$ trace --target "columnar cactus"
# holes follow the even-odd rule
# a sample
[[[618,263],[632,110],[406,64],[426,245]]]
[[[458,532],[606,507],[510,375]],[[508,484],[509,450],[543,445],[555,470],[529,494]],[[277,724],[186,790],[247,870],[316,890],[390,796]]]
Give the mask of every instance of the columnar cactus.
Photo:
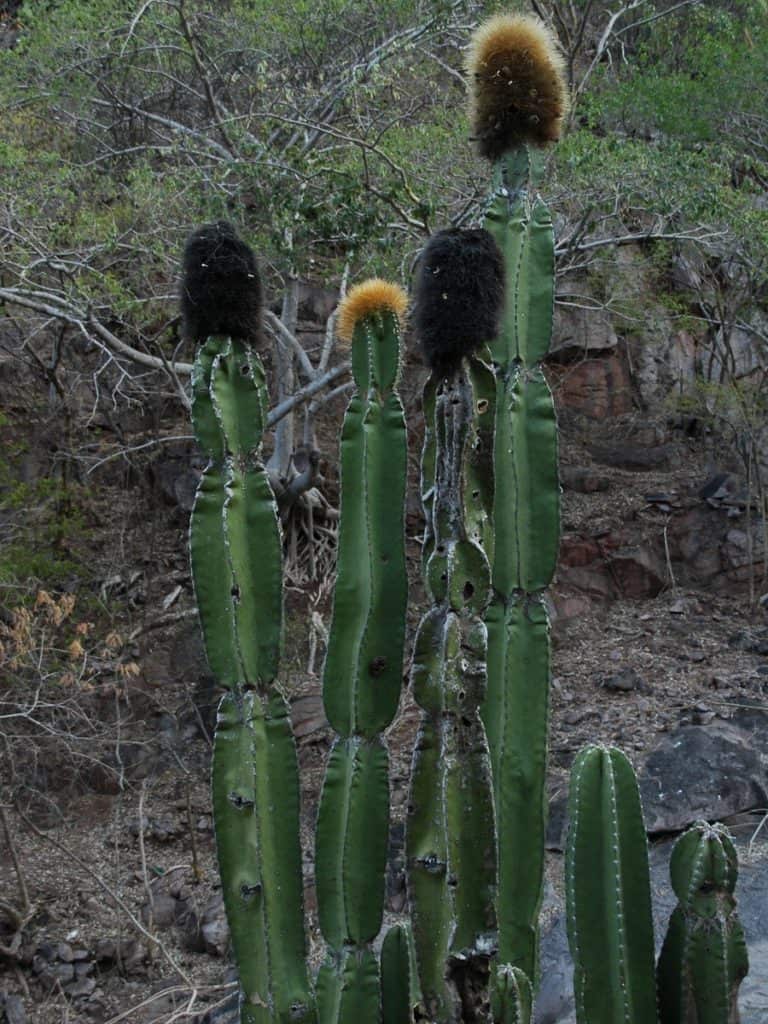
[[[737,853],[724,826],[698,822],[675,844],[670,865],[671,882],[679,903],[671,917],[657,967],[657,975],[661,1024],[676,1024],[683,1021],[693,1024],[738,1024],[739,1018],[737,999],[739,985],[748,972],[748,956],[742,927],[737,917],[734,893],[738,869]]]
[[[546,818],[545,788],[549,698],[549,626],[544,594],[553,577],[559,541],[559,497],[556,420],[551,394],[540,366],[550,345],[554,299],[554,242],[550,213],[535,189],[542,164],[539,146],[557,139],[567,102],[560,56],[548,32],[537,19],[526,16],[498,16],[483,24],[474,37],[467,63],[471,87],[473,129],[481,154],[494,161],[494,185],[484,222],[504,256],[505,300],[501,328],[490,348],[495,378],[492,531],[492,597],[484,618],[488,629],[488,692],[482,711],[490,745],[499,851],[499,960],[520,967],[533,982],[537,974],[538,916],[542,893]]]
[[[578,1024],[651,1024],[656,1021],[656,996],[654,976],[654,949],[647,844],[638,789],[632,768],[625,756],[616,749],[591,746],[581,750],[572,768],[569,808],[569,830],[566,854],[566,882],[568,939],[574,962],[574,988]]]
[[[308,977],[302,903],[302,876],[299,840],[299,790],[295,748],[285,700],[276,683],[282,620],[280,532],[273,498],[259,455],[266,405],[263,370],[257,356],[238,338],[210,337],[197,354],[193,391],[193,420],[198,441],[209,458],[192,512],[190,545],[193,577],[209,662],[221,685],[229,688],[219,707],[212,771],[214,821],[223,892],[242,989],[241,1024],[264,1024],[268,1021],[310,1021],[315,1018]]]
[[[378,963],[369,946],[381,930],[389,821],[388,752],[380,733],[391,723],[399,703],[403,666],[407,580],[404,542],[404,519],[407,451],[404,414],[396,388],[400,365],[401,321],[408,301],[399,287],[374,279],[352,289],[339,310],[339,334],[352,348],[352,367],[356,390],[346,413],[341,444],[341,516],[334,607],[325,665],[323,694],[326,714],[338,736],[329,758],[317,822],[316,875],[319,923],[330,954],[318,977],[318,1003],[321,1023],[351,1019],[352,1012],[372,1021],[380,1009]]]
[[[460,1020],[468,999],[487,988],[488,966],[496,948],[496,851],[492,792],[487,744],[479,712],[486,685],[486,630],[481,618],[489,597],[490,568],[482,545],[472,473],[482,475],[490,468],[477,457],[477,404],[469,358],[473,349],[490,340],[496,328],[501,280],[500,257],[492,240],[483,232],[438,234],[423,254],[416,299],[416,324],[432,372],[425,390],[426,435],[422,468],[422,489],[426,522],[425,577],[432,605],[421,621],[416,638],[411,677],[414,698],[423,710],[413,764],[406,843],[410,903],[423,1010],[431,1021]],[[489,295],[493,306],[463,325],[455,310],[471,310],[460,270],[472,259],[477,273],[469,278],[476,292]],[[472,358],[480,375],[483,365]]]
[[[434,1024],[530,1024],[537,973],[538,920],[543,874],[550,631],[544,598],[558,555],[559,510],[556,415],[541,365],[550,345],[554,292],[554,246],[551,217],[536,189],[542,167],[541,146],[558,138],[567,103],[559,54],[539,20],[520,15],[494,18],[477,32],[470,54],[474,132],[481,153],[495,164],[484,229],[440,231],[422,254],[414,321],[431,372],[424,394],[425,438],[422,462],[422,495],[426,524],[422,565],[430,601],[415,638],[410,680],[421,717],[412,770],[406,840],[410,923],[390,926],[377,956],[384,906],[384,875],[389,829],[388,751],[383,735],[397,711],[401,690],[407,592],[404,534],[406,426],[397,390],[405,297],[398,287],[373,280],[351,291],[340,311],[340,335],[349,342],[355,387],[341,437],[341,509],[337,579],[323,682],[324,710],[337,736],[328,761],[317,821],[314,877],[325,958],[312,985],[306,955],[296,750],[278,675],[282,625],[281,539],[275,504],[260,457],[267,398],[263,370],[255,350],[261,343],[261,290],[254,256],[224,221],[199,230],[187,245],[182,303],[188,331],[199,343],[193,379],[193,425],[207,460],[189,527],[192,572],[208,661],[225,694],[219,709],[212,774],[215,829],[224,898],[241,985],[241,1024],[408,1024],[417,1016]],[[579,1024],[653,1024],[657,1017],[651,908],[645,833],[634,774],[621,752],[592,746],[579,754],[573,769],[566,867],[568,921]],[[680,841],[672,859],[672,880],[679,899],[657,968],[662,1024],[737,1024],[736,993],[748,963],[733,896],[737,856],[723,829],[699,824]]]

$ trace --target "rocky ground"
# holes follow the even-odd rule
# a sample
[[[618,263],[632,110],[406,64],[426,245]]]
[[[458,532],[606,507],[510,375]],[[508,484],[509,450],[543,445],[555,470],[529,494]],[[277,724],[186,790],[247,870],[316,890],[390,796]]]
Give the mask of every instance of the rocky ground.
[[[94,518],[93,558],[99,561],[96,626],[76,609],[57,611],[43,600],[30,619],[27,656],[69,629],[89,657],[89,670],[70,646],[61,650],[78,668],[51,694],[40,681],[27,692],[9,689],[16,711],[4,734],[5,837],[2,864],[0,1010],[9,1024],[192,1022],[207,1024],[231,1019],[233,980],[218,884],[207,779],[216,695],[200,647],[187,567],[186,521],[198,465],[187,444],[113,475]],[[553,368],[562,422],[563,538],[557,580],[552,592],[553,648],[549,855],[541,1023],[571,1020],[562,918],[561,856],[567,772],[576,751],[586,740],[617,744],[630,756],[640,775],[652,848],[659,925],[671,906],[664,875],[669,836],[699,817],[725,820],[739,839],[754,969],[745,996],[745,1024],[765,1024],[766,944],[768,808],[768,618],[756,599],[767,587],[760,563],[762,535],[737,468],[710,434],[661,415],[647,419],[630,412],[584,420],[562,380],[562,366]],[[302,775],[306,905],[316,937],[311,831],[330,736],[320,702],[321,637],[331,612],[329,578],[308,581],[301,570],[288,580],[285,686],[291,698]],[[388,878],[388,914],[404,910],[403,821],[417,712],[407,692],[387,739],[392,753],[392,862]],[[423,591],[418,576],[420,518],[414,504],[407,520],[413,581],[411,627],[417,622]],[[334,499],[334,461],[325,472],[328,495]],[[333,428],[324,442],[331,455]]]

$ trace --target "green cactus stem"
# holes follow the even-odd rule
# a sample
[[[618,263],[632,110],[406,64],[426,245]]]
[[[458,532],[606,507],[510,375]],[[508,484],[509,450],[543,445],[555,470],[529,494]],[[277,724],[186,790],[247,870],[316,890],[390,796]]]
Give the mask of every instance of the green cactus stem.
[[[412,939],[409,926],[399,924],[391,927],[384,938],[381,951],[381,974],[382,1024],[411,1024],[413,1017],[413,1008],[419,1003],[418,986]]]
[[[574,988],[578,1024],[652,1024],[656,1019],[656,994],[654,972],[654,951],[647,844],[638,789],[632,766],[619,749],[588,746],[578,754],[572,769],[569,805],[569,829],[566,853],[566,884],[568,939],[574,963]]]
[[[322,1021],[375,1019],[370,1009],[375,996],[376,1016],[379,1012],[378,967],[369,946],[381,929],[384,901],[384,879],[389,828],[388,752],[380,735],[396,714],[401,691],[407,594],[404,521],[407,452],[404,414],[396,388],[400,362],[401,318],[408,300],[398,287],[374,280],[351,290],[339,312],[340,334],[351,343],[353,375],[356,389],[345,416],[341,445],[341,513],[334,607],[324,670],[323,693],[327,716],[338,735],[329,759],[319,807],[316,835],[316,882],[320,928],[328,946],[328,959],[318,979],[318,997]]]
[[[546,814],[545,786],[549,703],[549,627],[543,592],[553,578],[559,541],[559,487],[557,471],[557,429],[553,401],[539,364],[549,349],[553,318],[554,246],[551,219],[544,201],[530,191],[532,155],[525,148],[508,153],[497,165],[498,184],[484,222],[504,255],[506,274],[506,299],[499,334],[490,346],[495,374],[492,522],[492,597],[485,618],[488,629],[488,695],[482,710],[491,753],[499,848],[499,957],[535,979],[538,968],[538,915],[542,897]]]
[[[259,454],[266,407],[266,391],[262,365],[246,344],[235,338],[209,338],[197,353],[193,386],[193,422],[200,445],[209,457],[192,512],[190,546],[193,577],[207,655],[218,682],[230,690],[220,704],[212,768],[213,810],[222,889],[242,991],[241,1024],[314,1022],[315,1010],[306,967],[301,858],[299,842],[299,792],[296,753],[285,701],[276,683],[282,624],[281,540],[275,504]]]
[[[491,991],[491,1013],[494,1024],[531,1024],[533,1008],[533,993],[529,979],[520,969],[505,965],[497,969]]]
[[[378,962],[373,952],[367,948],[346,951],[337,958],[321,966],[316,982],[316,989],[319,1024],[359,1024],[379,1021],[381,1010],[381,991]]]
[[[660,1017],[661,1024],[739,1024],[738,989],[748,970],[748,957],[743,930],[738,919],[734,894],[738,871],[737,853],[724,826],[698,822],[675,844],[670,865],[671,881],[679,902],[671,917],[657,967]]]
[[[551,340],[554,298],[554,242],[550,212],[536,190],[544,165],[544,146],[559,139],[568,104],[563,58],[551,33],[540,19],[526,14],[498,14],[479,25],[466,55],[472,134],[480,153],[492,162],[493,184],[484,224],[504,256],[505,298],[500,328],[490,346],[496,382],[491,529],[492,596],[485,619],[488,629],[488,694],[482,710],[491,754],[499,849],[499,961],[520,967],[535,982],[538,971],[538,918],[543,888],[546,766],[549,696],[549,641],[544,592],[553,579],[559,543],[559,488],[557,472],[557,429],[552,398],[541,368]]]
[[[427,384],[425,405],[435,416],[428,428],[422,467],[423,477],[433,473],[432,484],[422,479],[430,553],[424,572],[433,604],[422,620],[417,634],[411,676],[414,698],[423,711],[413,764],[406,846],[414,941],[424,1013],[433,1021],[458,1021],[470,989],[486,984],[489,964],[496,945],[494,813],[487,744],[479,712],[486,685],[486,630],[481,618],[489,595],[490,570],[482,547],[467,534],[468,506],[474,499],[467,483],[476,448],[475,399],[467,362],[438,385],[434,378]]]

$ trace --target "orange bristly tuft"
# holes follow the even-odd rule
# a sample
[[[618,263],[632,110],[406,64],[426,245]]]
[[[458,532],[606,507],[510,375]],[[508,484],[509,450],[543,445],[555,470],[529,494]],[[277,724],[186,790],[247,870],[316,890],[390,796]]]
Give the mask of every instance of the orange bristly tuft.
[[[346,342],[351,342],[357,322],[372,314],[387,311],[394,313],[403,326],[408,303],[407,294],[399,285],[380,279],[370,279],[352,287],[340,304],[337,319],[337,333],[340,339]]]
[[[466,68],[470,81],[472,130],[481,154],[493,161],[511,149],[525,143],[542,146],[559,138],[569,106],[569,98],[564,75],[564,59],[552,35],[542,21],[531,15],[498,15],[481,24],[473,38],[466,58]]]

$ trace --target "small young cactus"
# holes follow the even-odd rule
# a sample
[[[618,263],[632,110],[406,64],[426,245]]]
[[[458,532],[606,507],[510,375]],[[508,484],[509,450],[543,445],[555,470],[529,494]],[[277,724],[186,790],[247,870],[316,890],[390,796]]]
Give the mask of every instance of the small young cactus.
[[[574,963],[574,988],[578,1024],[653,1024],[656,1020],[653,931],[646,835],[636,780],[630,763],[618,749],[589,746],[579,752],[572,768],[569,807],[569,829],[566,853],[566,884],[568,939]]]
[[[737,1001],[738,989],[748,970],[748,956],[742,927],[737,917],[734,893],[738,871],[737,853],[724,826],[698,822],[675,844],[670,865],[671,881],[679,902],[671,917],[657,967],[657,975],[661,1024],[676,1024],[683,1021],[693,1024],[738,1024],[739,1016]]]

